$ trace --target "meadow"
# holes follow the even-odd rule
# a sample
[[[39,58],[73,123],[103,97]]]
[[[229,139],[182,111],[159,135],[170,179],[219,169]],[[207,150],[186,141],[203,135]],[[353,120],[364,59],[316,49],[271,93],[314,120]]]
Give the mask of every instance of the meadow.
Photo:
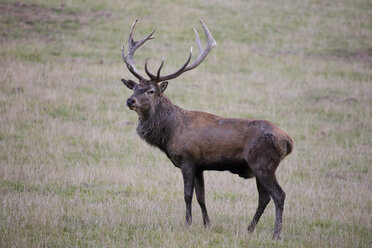
[[[101,0],[82,1],[32,0],[18,1],[0,0],[0,247],[303,247],[371,247],[372,233],[372,3],[366,0],[306,1],[182,0],[105,1]],[[199,67],[169,82],[166,94],[174,103],[185,109],[206,111],[226,117],[268,119],[291,135],[294,141],[294,150],[281,164],[277,171],[278,180],[287,195],[284,212],[282,239],[275,241],[272,237],[275,214],[273,201],[269,204],[254,233],[247,233],[247,227],[257,207],[258,195],[254,179],[246,180],[226,172],[205,172],[206,202],[212,226],[204,230],[200,209],[195,198],[193,202],[193,224],[189,229],[184,226],[184,204],[182,174],[159,150],[148,145],[136,135],[137,115],[126,107],[126,98],[132,94],[121,82],[120,78],[133,79],[121,59],[121,46],[126,43],[131,24],[139,18],[134,36],[138,40],[156,28],[155,39],[148,42],[136,52],[135,63],[142,72],[146,58],[150,57],[150,67],[154,72],[164,55],[165,59],[164,73],[170,73],[184,63],[191,45],[197,53],[192,27],[197,29],[204,45],[205,41],[198,19],[204,20],[218,44]]]

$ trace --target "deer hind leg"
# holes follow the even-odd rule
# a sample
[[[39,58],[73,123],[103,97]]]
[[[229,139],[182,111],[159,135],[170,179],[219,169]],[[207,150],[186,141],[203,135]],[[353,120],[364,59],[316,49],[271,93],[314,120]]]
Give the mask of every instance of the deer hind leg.
[[[257,189],[259,194],[258,205],[256,212],[248,227],[248,231],[251,232],[253,232],[254,231],[256,226],[266,207],[270,201],[270,194],[264,187],[256,177],[256,179]]]
[[[204,182],[203,171],[199,171],[201,172],[197,172],[195,176],[195,189],[198,203],[199,203],[202,213],[204,226],[207,227],[211,226],[210,225],[210,222],[207,211],[205,203],[205,195]]]
[[[275,205],[276,213],[274,229],[273,238],[275,239],[279,239],[280,237],[282,226],[282,217],[284,208],[285,194],[285,193],[280,186],[277,181],[275,175],[271,176],[272,177],[258,176],[257,178],[263,186],[273,199]]]

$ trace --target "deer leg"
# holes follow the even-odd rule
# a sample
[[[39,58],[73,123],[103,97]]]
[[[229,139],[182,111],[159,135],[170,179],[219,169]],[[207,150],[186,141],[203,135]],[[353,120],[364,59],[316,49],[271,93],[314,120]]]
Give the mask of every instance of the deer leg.
[[[256,212],[254,215],[254,216],[248,227],[248,231],[252,233],[255,229],[256,225],[258,222],[263,213],[271,198],[269,193],[260,182],[256,177],[256,179],[257,189],[259,194],[258,205]]]
[[[270,194],[273,199],[275,205],[276,213],[275,223],[273,237],[275,239],[279,239],[280,237],[282,225],[282,216],[284,208],[285,194],[285,193],[280,186],[277,181],[274,174],[274,176],[272,177],[259,177],[258,179],[264,187]]]
[[[285,193],[280,186],[276,180],[275,179],[274,186],[274,191],[272,196],[275,204],[276,210],[276,217],[274,231],[273,238],[277,239],[281,238],[280,237],[282,226],[282,216],[283,214],[285,197],[286,197]]]
[[[184,197],[186,205],[186,226],[187,226],[191,225],[192,221],[192,209],[191,211],[192,204],[192,200],[194,188],[194,181],[195,175],[193,167],[188,164],[181,167],[184,183]]]
[[[210,225],[210,222],[207,211],[205,203],[205,195],[204,182],[203,171],[199,171],[201,172],[197,172],[195,176],[195,189],[198,203],[199,203],[202,213],[204,226],[207,227],[211,226]]]

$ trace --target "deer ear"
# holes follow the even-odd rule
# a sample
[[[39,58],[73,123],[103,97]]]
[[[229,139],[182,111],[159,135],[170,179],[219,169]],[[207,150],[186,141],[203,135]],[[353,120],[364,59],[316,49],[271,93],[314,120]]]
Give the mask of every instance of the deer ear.
[[[133,90],[134,87],[137,83],[131,80],[129,80],[121,79],[121,80],[126,87]]]
[[[162,95],[165,90],[166,90],[168,83],[168,81],[165,81],[161,83],[159,87],[159,90]]]

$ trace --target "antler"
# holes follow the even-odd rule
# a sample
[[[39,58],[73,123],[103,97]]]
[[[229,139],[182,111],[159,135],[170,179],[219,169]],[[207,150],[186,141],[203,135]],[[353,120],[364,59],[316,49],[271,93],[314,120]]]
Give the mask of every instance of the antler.
[[[122,48],[122,56],[125,63],[130,72],[136,77],[140,80],[143,80],[144,78],[145,77],[141,76],[134,64],[133,60],[133,56],[137,48],[138,48],[148,40],[150,39],[154,39],[154,37],[151,37],[154,33],[157,30],[153,30],[151,33],[141,40],[137,41],[134,41],[132,37],[134,28],[136,23],[138,19],[136,19],[133,23],[130,32],[128,42],[128,53],[126,56],[124,50],[124,45]]]
[[[161,70],[164,64],[164,57],[157,72],[157,75],[152,74],[147,68],[148,58],[145,64],[145,69],[146,73],[154,83],[158,83],[162,81],[173,79],[185,72],[191,70],[199,65],[207,56],[210,50],[217,45],[206,25],[200,20],[203,29],[207,40],[207,45],[205,49],[202,48],[199,36],[196,30],[194,29],[196,40],[197,45],[200,53],[198,57],[189,65],[192,55],[192,46],[190,49],[190,53],[188,58],[184,65],[175,72],[164,76],[160,76]],[[144,78],[138,71],[134,64],[133,59],[134,53],[136,50],[138,48],[148,40],[155,38],[151,36],[154,34],[155,30],[141,40],[137,41],[133,41],[132,37],[134,28],[137,22],[137,18],[132,25],[129,36],[128,43],[128,53],[126,56],[124,50],[124,45],[122,48],[122,56],[125,63],[130,72],[136,77],[140,80],[144,80]]]
[[[196,30],[194,29],[197,46],[198,46],[200,54],[194,62],[193,62],[189,65],[192,55],[192,46],[190,49],[190,54],[185,64],[179,69],[175,72],[171,74],[163,76],[160,76],[160,72],[163,66],[164,62],[164,57],[155,77],[148,69],[147,66],[148,58],[146,61],[145,66],[145,70],[147,74],[151,79],[153,81],[156,83],[167,80],[173,79],[185,72],[191,70],[199,65],[207,56],[210,50],[217,45],[216,41],[213,38],[213,37],[205,24],[200,20],[203,29],[206,37],[207,43],[207,45],[205,49],[202,48],[199,36]]]

